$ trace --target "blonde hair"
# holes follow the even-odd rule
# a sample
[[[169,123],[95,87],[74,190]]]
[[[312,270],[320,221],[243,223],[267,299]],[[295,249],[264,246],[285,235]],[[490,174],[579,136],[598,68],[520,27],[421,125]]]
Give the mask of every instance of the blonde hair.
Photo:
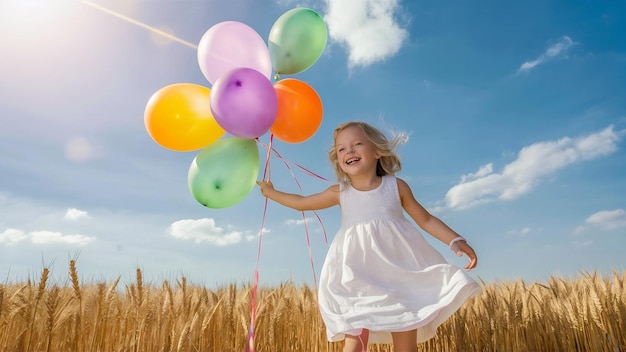
[[[341,124],[334,130],[333,137],[333,142],[336,143],[337,136],[344,130],[351,127],[358,127],[363,131],[366,137],[373,145],[377,153],[381,156],[377,164],[376,172],[377,176],[394,175],[401,170],[401,161],[395,150],[398,145],[406,142],[406,135],[401,134],[390,140],[381,131],[367,123],[358,121],[352,121]],[[329,159],[333,166],[338,181],[345,184],[350,182],[349,175],[344,172],[339,165],[336,147],[334,144],[328,153]]]

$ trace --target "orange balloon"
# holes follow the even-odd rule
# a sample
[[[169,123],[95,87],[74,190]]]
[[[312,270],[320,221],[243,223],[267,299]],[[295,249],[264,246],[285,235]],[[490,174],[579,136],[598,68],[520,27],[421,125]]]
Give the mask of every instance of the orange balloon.
[[[213,143],[225,134],[225,130],[217,123],[210,109],[210,89],[200,85],[185,83],[177,83],[162,88],[152,95],[147,104],[144,113],[144,123],[149,134],[155,142],[164,147],[176,151],[192,151],[201,149]]]
[[[299,143],[305,141],[315,134],[321,124],[323,113],[323,109],[321,99],[314,89],[304,82],[297,79],[289,78],[279,81],[274,84],[278,99],[278,107],[277,116],[275,121],[270,129],[274,136],[282,141],[290,143]]]

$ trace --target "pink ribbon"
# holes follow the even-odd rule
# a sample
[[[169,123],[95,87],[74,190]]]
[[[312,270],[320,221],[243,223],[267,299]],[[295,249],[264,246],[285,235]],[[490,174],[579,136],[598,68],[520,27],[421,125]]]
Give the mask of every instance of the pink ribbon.
[[[265,198],[265,202],[259,235],[255,268],[253,288],[251,298],[251,320],[247,338],[246,348],[246,352],[255,352],[255,346],[254,342],[255,332],[255,325],[257,310],[257,294],[259,282],[259,263],[261,251],[261,247],[264,224],[267,212],[268,202],[268,198]],[[281,154],[272,146],[274,135],[270,133],[269,145],[265,144],[257,138],[256,141],[262,145],[267,150],[264,170],[262,180],[265,181],[270,179],[270,171],[271,173],[270,162],[272,153],[283,163],[292,176],[300,191],[302,191],[301,185],[290,166],[290,162],[283,158]],[[313,274],[315,288],[317,289],[317,281],[312,253],[310,238],[305,214],[303,210],[302,214],[310,262]],[[330,182],[329,180],[296,163],[292,163],[298,168],[302,170],[308,175]],[[314,214],[321,226],[323,231],[325,243],[328,244],[328,240],[326,231],[322,221],[317,212],[313,211]]]

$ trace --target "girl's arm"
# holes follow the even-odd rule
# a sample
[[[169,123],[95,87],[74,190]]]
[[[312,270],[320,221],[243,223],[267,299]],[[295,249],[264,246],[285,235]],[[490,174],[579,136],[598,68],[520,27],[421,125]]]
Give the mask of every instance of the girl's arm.
[[[270,181],[257,181],[263,195],[264,196],[278,203],[293,209],[301,211],[308,210],[318,210],[327,208],[339,204],[339,185],[334,185],[319,193],[306,196],[291,193],[287,193],[276,190]]]
[[[414,197],[410,188],[406,182],[397,177],[397,182],[402,205],[404,209],[415,222],[421,228],[444,243],[449,244],[454,240],[461,236],[449,227],[442,221],[428,212]],[[458,247],[459,251],[466,254],[469,258],[471,262],[464,268],[471,269],[477,266],[477,257],[473,248],[469,246],[464,239],[455,243]],[[462,255],[458,253],[456,255]]]

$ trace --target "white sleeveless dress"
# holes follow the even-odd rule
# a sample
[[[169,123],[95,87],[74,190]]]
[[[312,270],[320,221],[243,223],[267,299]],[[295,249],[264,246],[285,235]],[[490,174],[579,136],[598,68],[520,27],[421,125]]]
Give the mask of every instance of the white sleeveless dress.
[[[443,256],[425,240],[412,221],[406,218],[400,200],[396,177],[384,176],[380,185],[375,189],[368,191],[360,191],[348,186],[341,190],[340,201],[342,224],[331,245],[321,271],[318,295],[320,311],[325,324],[329,341],[342,341],[346,334],[359,336],[363,328],[370,330],[369,342],[374,343],[392,343],[391,332],[417,330],[417,343],[425,341],[435,336],[437,328],[459,308],[465,301],[481,292],[481,287],[463,270],[447,263]]]

